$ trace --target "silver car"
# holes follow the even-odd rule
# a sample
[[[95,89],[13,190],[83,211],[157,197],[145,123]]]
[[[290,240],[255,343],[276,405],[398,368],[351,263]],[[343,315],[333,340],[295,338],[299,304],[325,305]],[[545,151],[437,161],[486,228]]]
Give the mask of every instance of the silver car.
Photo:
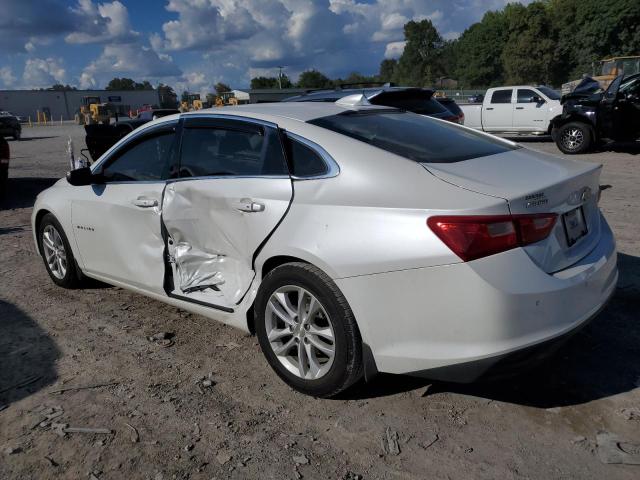
[[[334,396],[360,379],[379,372],[402,373],[467,382],[491,374],[515,352],[550,351],[549,343],[558,341],[591,319],[613,294],[617,277],[615,241],[598,207],[600,166],[534,153],[513,143],[457,125],[392,108],[371,106],[360,94],[332,103],[290,103],[251,105],[193,112],[161,118],[136,130],[113,146],[90,168],[77,169],[38,196],[32,218],[36,244],[53,282],[63,287],[76,287],[86,276],[117,285],[256,334],[268,362],[283,380],[301,392],[320,397]]]

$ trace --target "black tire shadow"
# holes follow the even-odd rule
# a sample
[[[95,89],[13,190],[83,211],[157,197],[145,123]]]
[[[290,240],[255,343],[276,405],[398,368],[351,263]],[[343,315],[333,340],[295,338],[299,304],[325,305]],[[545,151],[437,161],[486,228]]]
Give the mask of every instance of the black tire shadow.
[[[50,177],[21,177],[15,178],[9,177],[7,184],[7,189],[3,198],[0,198],[0,210],[22,208],[28,208],[33,206],[37,195],[42,191],[54,184],[59,179]]]
[[[0,356],[0,406],[10,404],[28,396],[55,382],[57,378],[55,363],[60,356],[60,352],[52,338],[29,316],[11,303],[0,300]]]
[[[596,148],[595,152],[606,152],[627,153],[632,155],[636,155],[640,154],[640,142],[636,141],[634,142],[614,142],[603,144]]]
[[[392,395],[429,386],[424,396],[442,392],[457,393],[533,407],[542,408],[576,405],[627,392],[640,387],[640,323],[638,315],[640,311],[640,258],[624,254],[618,254],[618,263],[620,274],[617,291],[608,306],[588,325],[572,337],[554,354],[535,369],[521,371],[518,375],[498,381],[463,384],[448,383],[397,375],[380,375],[369,383],[360,382],[342,394],[341,399],[361,399]]]

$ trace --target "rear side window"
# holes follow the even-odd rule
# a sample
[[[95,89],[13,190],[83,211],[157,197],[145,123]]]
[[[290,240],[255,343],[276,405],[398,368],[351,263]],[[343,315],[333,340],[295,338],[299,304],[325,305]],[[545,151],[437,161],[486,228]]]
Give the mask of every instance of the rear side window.
[[[451,163],[501,153],[519,148],[497,139],[444,122],[437,121],[427,117],[407,112],[365,110],[344,113],[312,120],[308,123],[328,129],[420,163]]]
[[[284,154],[276,131],[272,129],[259,127],[251,128],[236,128],[224,126],[202,126],[190,128],[188,126],[183,131],[180,167],[180,177],[221,176],[245,176],[288,175]]]
[[[166,131],[143,139],[132,146],[125,146],[123,153],[109,159],[107,164],[102,170],[103,175],[106,182],[128,181],[152,181],[168,179],[169,161],[172,154],[175,135],[174,131]]]
[[[325,162],[317,152],[303,143],[288,136],[287,139],[287,151],[292,170],[292,175],[302,178],[314,177],[326,174],[328,172],[328,168]]]
[[[502,104],[511,103],[512,93],[512,88],[507,90],[497,90],[493,92],[491,100],[491,104]]]

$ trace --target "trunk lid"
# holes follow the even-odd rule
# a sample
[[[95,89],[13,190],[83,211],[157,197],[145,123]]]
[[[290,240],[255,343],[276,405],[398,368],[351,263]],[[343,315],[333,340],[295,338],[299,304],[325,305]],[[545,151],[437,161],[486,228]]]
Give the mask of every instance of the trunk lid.
[[[567,268],[587,255],[596,245],[600,236],[600,216],[597,202],[601,165],[560,158],[521,148],[509,152],[452,163],[422,164],[431,173],[442,180],[465,189],[507,200],[511,214],[558,213],[558,219],[550,235],[544,240],[524,247],[525,251],[539,267],[549,274]],[[587,233],[577,238],[581,232],[580,217],[584,217]]]

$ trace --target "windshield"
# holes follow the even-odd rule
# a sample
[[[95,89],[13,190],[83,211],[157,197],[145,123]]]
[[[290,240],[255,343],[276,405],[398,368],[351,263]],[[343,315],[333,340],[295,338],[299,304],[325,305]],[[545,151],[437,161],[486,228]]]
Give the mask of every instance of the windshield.
[[[553,100],[560,100],[561,96],[559,93],[552,89],[546,86],[539,86],[538,89],[541,92],[550,99]]]
[[[427,117],[397,110],[362,110],[348,112],[312,120],[308,123],[328,129],[420,163],[451,163],[505,152],[519,148],[499,139],[490,137],[483,134],[448,123],[431,119]]]

